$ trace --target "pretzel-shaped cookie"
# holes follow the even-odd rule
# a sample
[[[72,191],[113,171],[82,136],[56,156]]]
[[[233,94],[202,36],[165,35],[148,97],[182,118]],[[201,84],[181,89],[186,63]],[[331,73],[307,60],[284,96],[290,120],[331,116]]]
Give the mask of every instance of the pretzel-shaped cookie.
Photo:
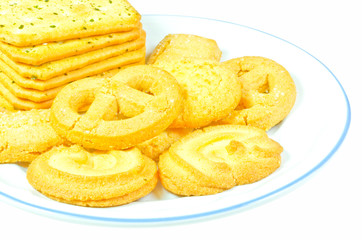
[[[153,137],[159,134],[169,126],[181,111],[182,96],[180,87],[173,76],[167,72],[152,66],[140,65],[124,69],[111,78],[88,78],[71,83],[62,89],[55,99],[51,108],[51,121],[52,125],[59,135],[71,142],[87,147],[101,150],[120,149],[126,149]],[[87,110],[82,113],[83,108]]]
[[[296,100],[296,88],[293,79],[284,67],[272,60],[262,57],[256,57],[246,56],[248,57],[236,58],[223,62],[222,65],[226,66],[237,73],[242,84],[242,96],[238,107],[226,118],[218,122],[222,124],[238,124],[255,126],[265,130],[268,130],[284,119],[290,112]]]
[[[166,189],[178,195],[205,195],[218,193],[231,188],[237,185],[252,183],[258,181],[274,172],[280,165],[283,148],[280,144],[269,138],[265,131],[261,129],[249,126],[237,125],[218,125],[204,128],[193,132],[171,146],[168,151],[164,152],[160,157],[159,162],[159,171],[160,181]]]
[[[37,190],[49,198],[62,202],[76,205],[94,207],[107,207],[121,205],[134,201],[146,195],[152,191],[157,183],[157,167],[155,162],[142,154],[137,148],[133,148],[126,150],[98,151],[88,151],[78,145],[73,145],[69,147],[63,146],[56,147],[36,158],[29,166],[27,172],[27,178],[30,184]]]

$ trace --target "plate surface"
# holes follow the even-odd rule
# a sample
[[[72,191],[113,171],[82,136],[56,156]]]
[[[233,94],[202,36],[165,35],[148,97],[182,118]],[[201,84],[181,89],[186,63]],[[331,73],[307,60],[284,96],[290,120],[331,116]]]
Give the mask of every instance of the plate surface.
[[[147,53],[149,54],[164,36],[171,33],[181,33],[194,34],[215,39],[223,53],[222,61],[237,57],[248,56],[261,56],[273,59],[282,65],[290,72],[297,86],[297,98],[294,108],[286,119],[280,124],[271,129],[268,133],[271,138],[279,142],[284,148],[281,167],[270,176],[256,183],[240,186],[216,195],[197,197],[177,197],[164,190],[160,183],[152,193],[136,202],[122,206],[102,209],[80,207],[61,203],[48,199],[33,189],[26,180],[26,168],[13,164],[6,164],[0,165],[0,195],[3,200],[35,213],[63,219],[68,218],[78,221],[102,222],[106,224],[115,223],[163,223],[198,219],[244,209],[267,200],[292,187],[313,173],[329,160],[342,143],[348,130],[350,122],[350,108],[348,99],[340,83],[329,69],[321,62],[309,53],[297,46],[276,36],[242,25],[216,20],[193,17],[162,15],[144,15],[142,19],[143,25],[147,33]]]

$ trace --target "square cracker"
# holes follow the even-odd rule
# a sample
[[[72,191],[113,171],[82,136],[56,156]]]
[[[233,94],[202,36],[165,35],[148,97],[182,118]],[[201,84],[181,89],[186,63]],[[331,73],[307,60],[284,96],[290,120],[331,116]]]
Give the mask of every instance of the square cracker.
[[[58,87],[73,81],[89,76],[95,75],[112,69],[121,67],[126,65],[145,61],[145,46],[143,48],[129,52],[127,52],[121,55],[114,57],[95,63],[86,66],[82,68],[71,71],[65,74],[45,81],[41,80],[36,80],[29,78],[25,78],[21,76],[4,62],[0,59],[0,71],[4,72],[8,77],[18,85],[24,88],[28,88],[40,90],[44,91],[45,90]]]
[[[6,75],[4,73],[0,73],[0,83],[5,87],[14,95],[19,98],[22,98],[30,100],[36,102],[43,102],[49,100],[54,99],[58,93],[63,87],[63,86],[58,87],[50,89],[43,91],[32,89],[23,88],[19,86]]]
[[[141,16],[127,0],[81,0],[77,1],[71,0],[13,0],[11,1],[0,1],[0,39],[4,42],[19,46],[28,46],[37,45],[42,43],[107,34],[117,32],[128,31],[137,27],[140,21]]]
[[[22,88],[22,87],[18,85],[6,75],[5,74],[0,72],[0,83],[5,87],[14,95],[19,98],[27,99],[34,102],[43,102],[49,100],[54,99],[58,93],[64,86],[65,85],[54,88],[49,89],[42,91],[34,89],[26,88]],[[114,69],[95,75],[93,76],[102,77],[110,77],[114,75],[121,70],[120,69],[131,65],[129,63],[128,65]]]
[[[143,31],[140,38],[132,41],[117,45],[107,47],[93,51],[70,57],[46,63],[39,66],[34,66],[15,62],[6,55],[0,51],[0,59],[16,71],[20,75],[24,77],[33,79],[42,80],[47,80],[86,66],[94,63],[102,61],[109,58],[121,55],[127,52],[136,50],[141,48],[145,46],[145,32]]]
[[[14,95],[0,82],[0,93],[14,108],[23,110],[38,109],[43,109],[51,107],[53,100],[54,99],[43,102],[35,102],[25,99],[19,98]]]
[[[0,50],[11,59],[16,62],[32,65],[40,65],[47,62],[58,60],[64,58],[73,56],[100,49],[106,47],[125,43],[136,39],[140,37],[142,29],[140,24],[140,28],[134,29],[130,31],[118,33],[113,33],[104,35],[61,41],[27,47],[19,47],[5,43],[0,41]]]
[[[0,80],[0,96],[4,97],[6,101],[10,103],[11,105],[17,109],[25,110],[36,109],[42,109],[51,107],[52,103],[54,99],[52,99],[40,102],[35,102],[31,100],[24,98],[18,97],[15,95],[4,85],[3,85]],[[113,76],[121,70],[127,67],[135,65],[144,64],[144,60],[142,60],[142,61],[129,64],[97,74],[93,75],[95,77],[111,77]],[[4,73],[0,73],[0,78],[1,76]]]

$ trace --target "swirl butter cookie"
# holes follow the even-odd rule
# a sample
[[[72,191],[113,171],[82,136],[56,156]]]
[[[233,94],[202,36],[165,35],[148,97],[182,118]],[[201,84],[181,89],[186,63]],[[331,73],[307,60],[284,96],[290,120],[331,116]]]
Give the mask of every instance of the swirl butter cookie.
[[[162,68],[172,74],[180,85],[183,93],[184,99],[183,109],[181,113],[171,125],[170,128],[199,128],[226,117],[240,102],[241,94],[241,84],[236,75],[236,73],[223,66],[217,61],[201,59],[187,58],[182,58],[168,61],[159,61],[152,65]]]
[[[108,207],[126,204],[139,199],[152,191],[157,183],[157,167],[155,162],[142,154],[137,148],[133,148],[122,151],[88,151],[77,145],[73,145],[69,147],[62,146],[56,147],[36,158],[29,166],[27,172],[27,179],[32,186],[41,193],[54,200],[70,204],[91,207]]]
[[[223,62],[222,65],[228,67],[234,72],[238,74],[238,77],[242,84],[242,96],[238,107],[226,118],[218,122],[224,124],[239,124],[255,126],[265,130],[268,130],[283,120],[289,113],[294,105],[296,98],[296,88],[293,79],[285,68],[273,60],[262,57],[248,57],[236,58]]]
[[[178,195],[186,196],[195,195],[205,195],[218,193],[238,185],[253,183],[266,177],[278,169],[281,163],[281,154],[283,150],[281,145],[268,137],[265,131],[261,129],[249,126],[235,125],[221,125],[208,127],[193,132],[172,145],[169,149],[160,156],[159,163],[159,174],[162,185],[169,191]]]

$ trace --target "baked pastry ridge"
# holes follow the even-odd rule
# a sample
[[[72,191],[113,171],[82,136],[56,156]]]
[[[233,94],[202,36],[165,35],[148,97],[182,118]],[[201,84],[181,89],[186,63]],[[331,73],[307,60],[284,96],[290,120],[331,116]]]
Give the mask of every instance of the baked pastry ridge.
[[[172,145],[169,149],[160,156],[159,163],[159,169],[160,181],[166,189],[178,195],[190,196],[191,195],[205,195],[218,193],[239,185],[252,183],[261,180],[275,171],[280,165],[283,148],[280,144],[269,138],[265,131],[255,127],[238,125],[221,125],[208,127],[193,132]]]
[[[111,78],[87,78],[70,84],[63,88],[56,97],[51,108],[51,124],[58,134],[73,143],[87,147],[101,150],[126,149],[158,135],[168,127],[181,111],[181,104],[183,100],[180,87],[172,75],[161,69],[148,65],[139,65],[122,70]],[[83,114],[79,112],[83,107],[88,107]]]
[[[229,60],[221,63],[237,74],[242,86],[242,96],[238,105],[235,110],[230,113],[227,117],[215,123],[218,124],[238,124],[255,126],[267,131],[280,122],[287,116],[293,107],[296,100],[296,86],[289,72],[282,66],[276,62],[268,58],[260,57],[246,56]]]
[[[157,183],[157,167],[155,162],[142,154],[137,148],[133,148],[126,150],[114,151],[95,151],[87,150],[77,145],[73,145],[69,147],[63,146],[56,147],[36,158],[29,166],[27,172],[27,178],[30,184],[37,190],[49,198],[62,202],[76,205],[92,207],[108,207],[122,205],[136,200],[146,195],[152,191]]]

